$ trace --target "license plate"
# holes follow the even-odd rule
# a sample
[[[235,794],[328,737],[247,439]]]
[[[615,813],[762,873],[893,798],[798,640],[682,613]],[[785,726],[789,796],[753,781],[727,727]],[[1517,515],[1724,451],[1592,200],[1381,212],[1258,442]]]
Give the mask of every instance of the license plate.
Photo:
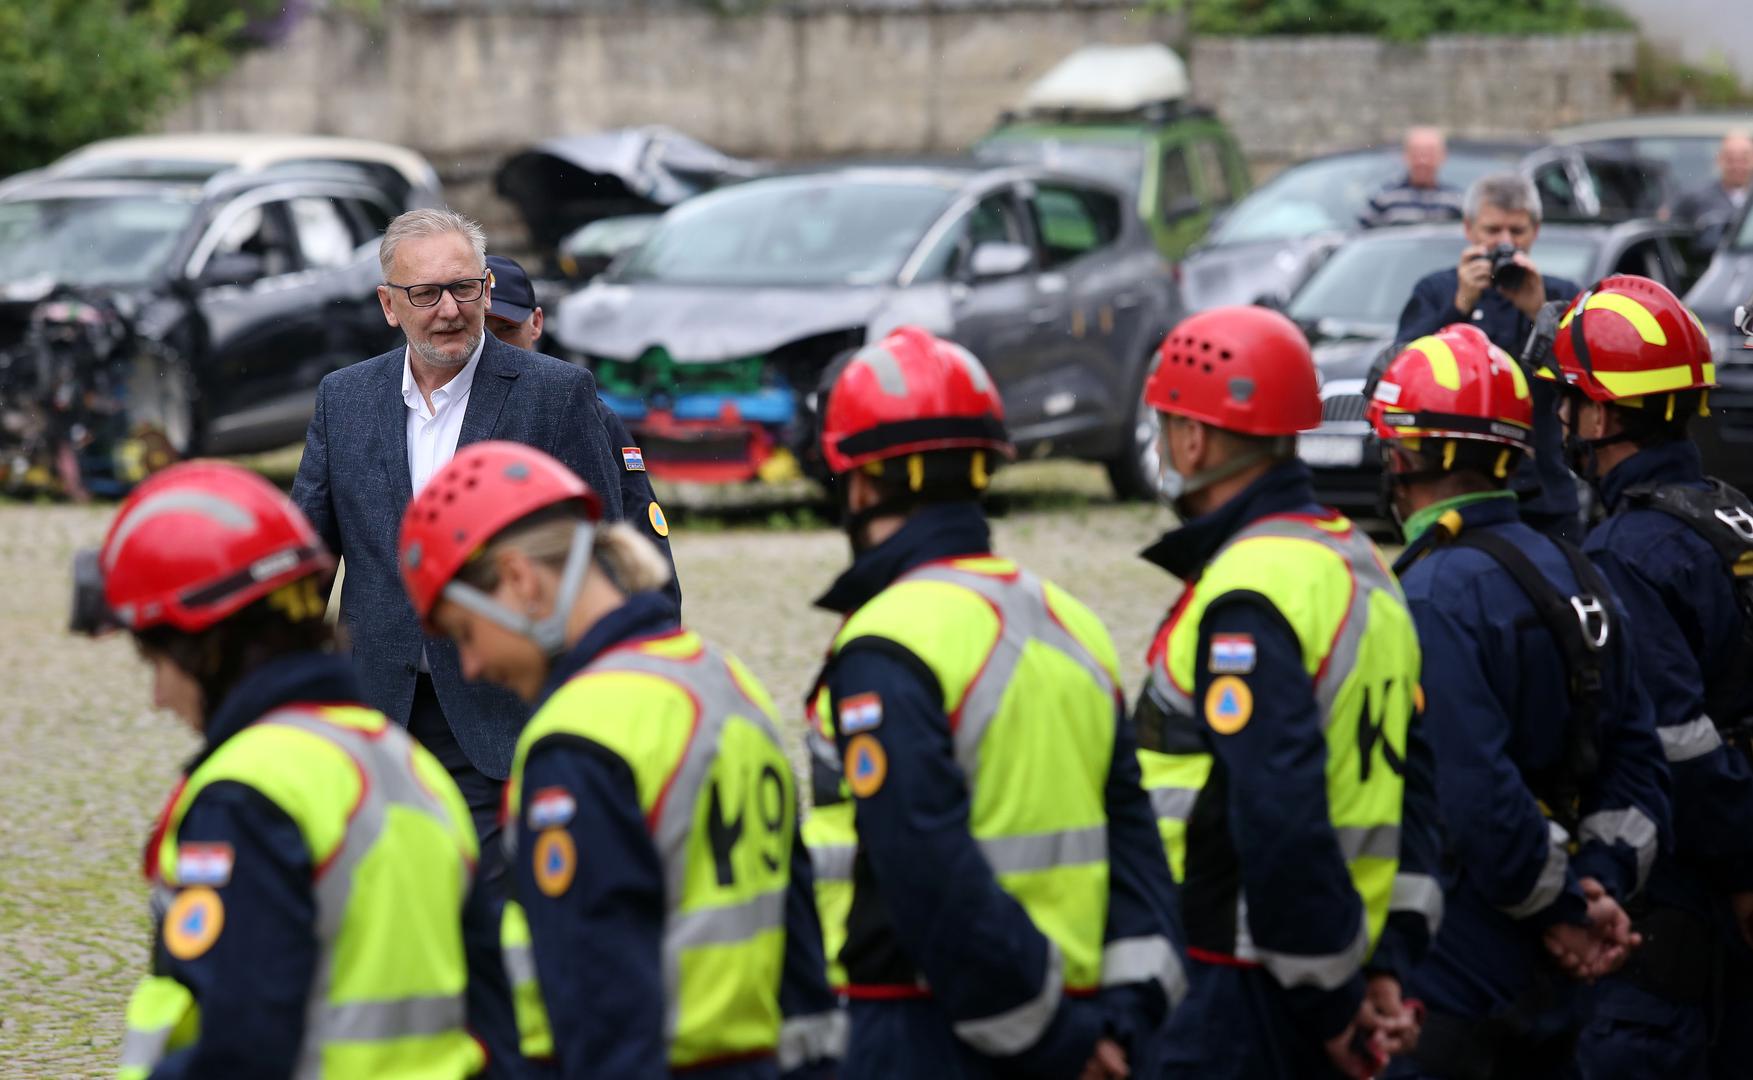
[[[1306,434],[1298,436],[1297,447],[1298,456],[1308,464],[1320,467],[1354,467],[1361,464],[1364,451],[1364,439],[1353,436]]]

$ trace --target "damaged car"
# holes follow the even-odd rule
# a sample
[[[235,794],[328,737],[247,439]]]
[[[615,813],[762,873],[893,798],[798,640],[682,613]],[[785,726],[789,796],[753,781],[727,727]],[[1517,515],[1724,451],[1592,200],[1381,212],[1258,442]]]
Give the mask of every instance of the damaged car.
[[[562,300],[548,325],[563,354],[593,370],[602,396],[638,439],[651,472],[679,480],[734,482],[820,471],[814,456],[814,399],[825,370],[835,359],[903,324],[916,324],[961,343],[982,359],[1002,391],[1011,434],[1025,454],[1070,456],[1105,462],[1118,492],[1140,496],[1155,485],[1154,414],[1142,408],[1141,388],[1156,346],[1181,314],[1169,268],[1121,191],[1099,182],[1032,167],[991,167],[971,164],[851,166],[758,179],[702,195],[670,211],[648,239],[586,288]]]
[[[750,178],[764,170],[762,165],[725,154],[689,136],[659,125],[550,138],[509,157],[495,174],[495,191],[517,208],[541,261],[540,271],[545,277],[587,281],[617,256],[646,238],[658,214],[686,200],[729,182]]]
[[[386,350],[398,335],[386,325],[375,295],[377,239],[400,206],[366,171],[328,162],[220,172],[210,178],[64,175],[48,170],[0,195],[0,490],[51,491],[75,497],[118,494],[154,468],[184,455],[242,453],[278,448],[301,438],[311,416],[316,385],[327,372]]]

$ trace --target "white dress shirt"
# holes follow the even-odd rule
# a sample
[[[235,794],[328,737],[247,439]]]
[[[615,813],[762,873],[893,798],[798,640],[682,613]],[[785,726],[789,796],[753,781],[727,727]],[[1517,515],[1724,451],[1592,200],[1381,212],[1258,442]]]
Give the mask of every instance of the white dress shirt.
[[[446,384],[432,391],[430,409],[414,379],[411,367],[411,350],[405,350],[402,395],[407,408],[406,441],[412,493],[417,496],[437,471],[449,462],[455,455],[475,373],[484,348],[484,335],[466,365]]]
[[[430,408],[414,380],[411,367],[411,349],[405,349],[402,394],[407,407],[406,440],[412,493],[416,496],[435,474],[455,456],[474,378],[484,347],[484,336],[467,363],[450,381],[432,392]],[[422,674],[430,671],[427,654],[422,644],[417,668]]]

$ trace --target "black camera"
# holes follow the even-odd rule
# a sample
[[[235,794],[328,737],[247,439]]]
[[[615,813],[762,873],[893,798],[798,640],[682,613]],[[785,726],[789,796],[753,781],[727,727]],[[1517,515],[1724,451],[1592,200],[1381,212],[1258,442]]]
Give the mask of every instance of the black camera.
[[[1513,244],[1507,242],[1496,245],[1484,256],[1491,260],[1491,283],[1501,291],[1512,292],[1518,291],[1526,281],[1528,273],[1527,269],[1515,261],[1520,250]]]

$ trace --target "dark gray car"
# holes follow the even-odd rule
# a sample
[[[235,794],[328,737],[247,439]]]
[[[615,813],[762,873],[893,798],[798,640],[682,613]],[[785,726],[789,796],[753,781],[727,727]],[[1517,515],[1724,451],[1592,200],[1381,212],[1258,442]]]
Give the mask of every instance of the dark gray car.
[[[1720,478],[1746,491],[1753,486],[1753,350],[1747,347],[1748,339],[1732,326],[1735,309],[1753,297],[1753,216],[1745,206],[1706,271],[1684,298],[1705,326],[1712,343],[1718,386],[1709,396],[1714,421],[1700,427],[1697,437]]]
[[[1378,452],[1366,421],[1364,389],[1373,362],[1393,342],[1398,319],[1415,283],[1427,274],[1456,265],[1466,242],[1458,225],[1383,228],[1356,237],[1335,252],[1300,288],[1286,310],[1309,333],[1322,382],[1323,422],[1319,429],[1299,437],[1299,453],[1315,472],[1317,493],[1322,501],[1348,510],[1369,512],[1377,505],[1380,473]],[[1685,270],[1677,246],[1685,230],[1662,222],[1643,220],[1610,225],[1546,224],[1531,255],[1544,273],[1586,284],[1615,273],[1636,273],[1679,288]]]
[[[792,455],[813,466],[815,391],[831,361],[901,324],[916,324],[961,343],[982,359],[1003,393],[1011,435],[1026,454],[1081,457],[1106,462],[1118,491],[1142,495],[1155,483],[1152,417],[1139,404],[1153,349],[1181,314],[1169,269],[1120,192],[1099,182],[1036,168],[953,165],[855,166],[758,179],[695,198],[670,211],[650,238],[589,286],[562,301],[548,324],[564,355],[592,367],[604,397],[640,441],[649,470],[678,479],[736,481],[770,473],[772,459]]]

